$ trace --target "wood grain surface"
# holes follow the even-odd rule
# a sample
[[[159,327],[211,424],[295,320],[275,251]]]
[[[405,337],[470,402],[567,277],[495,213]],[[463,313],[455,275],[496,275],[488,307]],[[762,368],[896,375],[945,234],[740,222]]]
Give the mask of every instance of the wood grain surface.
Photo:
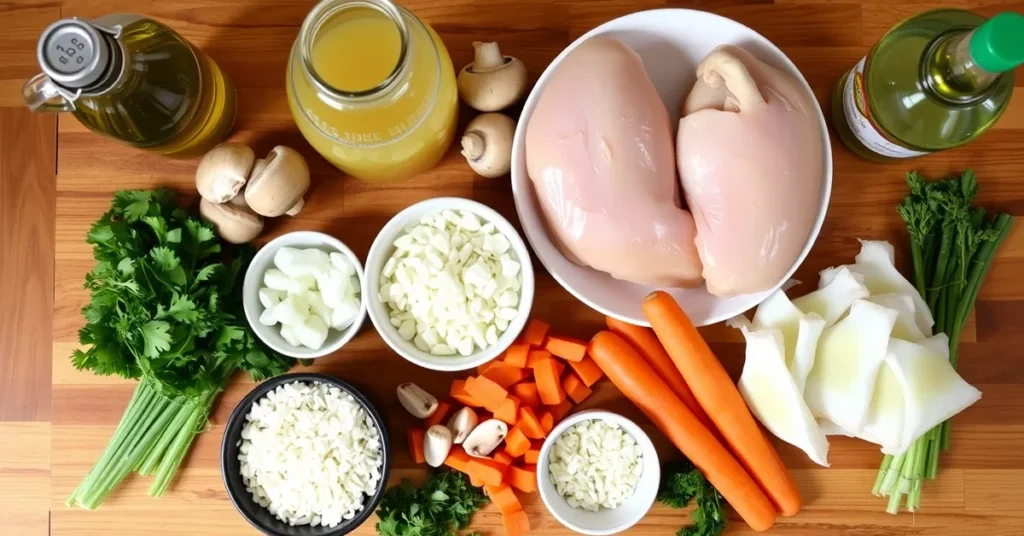
[[[171,186],[194,200],[194,161],[169,160],[122,147],[88,132],[71,117],[32,116],[21,108],[18,87],[36,71],[34,48],[40,30],[61,16],[92,17],[111,12],[140,12],[167,23],[212,55],[238,86],[240,108],[234,139],[252,144],[259,154],[280,143],[299,149],[310,161],[315,180],[300,217],[273,220],[262,240],[293,230],[318,230],[337,236],[363,259],[377,231],[396,212],[416,201],[441,195],[469,197],[487,204],[517,222],[508,181],[476,179],[453,147],[439,167],[406,183],[373,186],[340,175],[305,144],[291,120],[283,88],[286,55],[313,0],[14,0],[0,4],[0,267],[0,534],[79,536],[204,535],[255,534],[231,506],[220,479],[219,446],[226,416],[253,385],[240,377],[217,402],[208,430],[199,437],[169,493],[159,501],[148,498],[146,479],[131,478],[96,512],[65,508],[64,501],[106,444],[131,394],[133,383],[74,371],[69,362],[88,297],[81,284],[93,260],[84,236],[89,225],[107,208],[114,189]],[[939,480],[927,483],[919,514],[886,515],[884,502],[869,493],[881,457],[876,448],[855,439],[832,438],[831,469],[818,468],[792,447],[777,445],[799,483],[808,504],[800,516],[779,520],[773,535],[956,535],[1018,536],[1024,534],[1024,342],[1024,234],[1018,224],[997,257],[963,340],[959,371],[983,392],[982,400],[955,419],[952,448],[943,455]],[[716,12],[745,23],[775,42],[803,72],[824,107],[833,85],[888,28],[906,16],[931,8],[962,5],[988,16],[1003,10],[1024,11],[1024,3],[993,1],[895,2],[891,0],[699,0],[691,2],[648,0],[410,0],[402,3],[439,31],[458,67],[470,61],[473,40],[497,40],[505,53],[521,57],[534,79],[571,40],[597,25],[629,12],[659,7],[689,7]],[[893,208],[904,193],[903,172],[914,167],[934,177],[973,167],[982,186],[981,204],[1024,217],[1024,71],[1018,70],[1014,102],[993,131],[969,146],[902,164],[882,165],[864,162],[833,140],[835,168],[832,202],[821,236],[796,278],[812,282],[823,267],[850,262],[858,249],[857,238],[891,239],[902,255],[908,241]],[[389,416],[395,453],[393,481],[425,475],[406,455],[403,430],[413,423],[392,395],[397,384],[410,380],[440,391],[454,375],[420,370],[390,352],[369,324],[343,351],[317,361],[311,368],[363,385]],[[549,321],[559,332],[587,338],[604,324],[600,315],[573,299],[539,265],[534,315]],[[645,425],[665,458],[675,454],[668,442],[606,381],[582,407],[612,409]],[[731,372],[738,375],[744,350],[737,334],[719,324],[703,331]],[[687,514],[657,506],[630,534],[668,535],[687,522]],[[536,534],[568,534],[535,497],[526,506]],[[490,535],[503,535],[497,511],[490,506],[475,517],[472,527]],[[728,534],[752,532],[734,516]],[[373,517],[357,534],[373,534]]]

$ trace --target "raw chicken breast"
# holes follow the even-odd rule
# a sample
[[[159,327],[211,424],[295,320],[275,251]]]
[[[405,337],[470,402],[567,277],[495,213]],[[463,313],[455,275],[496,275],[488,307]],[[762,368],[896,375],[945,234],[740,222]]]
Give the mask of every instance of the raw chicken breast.
[[[708,291],[715,296],[728,296],[765,290],[779,282],[797,260],[813,228],[818,211],[823,177],[823,142],[812,98],[794,78],[761,62],[739,47],[723,46],[710,53],[697,68],[698,81],[684,103],[683,117],[679,124],[677,153],[680,176],[687,203],[697,224],[697,246]]]
[[[699,285],[701,268],[694,242],[695,228],[691,214],[680,208],[669,114],[647,75],[639,56],[621,41],[597,37],[580,45],[563,60],[544,88],[527,126],[525,144],[527,171],[533,183],[552,240],[569,260],[635,283],[668,287]]]

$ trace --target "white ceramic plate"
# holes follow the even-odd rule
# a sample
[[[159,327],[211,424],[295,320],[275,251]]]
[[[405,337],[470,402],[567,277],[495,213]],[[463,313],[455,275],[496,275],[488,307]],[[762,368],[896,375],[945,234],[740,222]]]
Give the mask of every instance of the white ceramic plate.
[[[660,480],[660,465],[658,456],[652,442],[643,430],[632,421],[612,412],[597,410],[589,410],[572,415],[555,427],[543,443],[537,465],[538,488],[543,502],[553,516],[566,527],[578,533],[596,536],[610,535],[625,531],[642,519],[651,508],[656,498]],[[557,491],[549,476],[549,458],[551,449],[557,439],[566,429],[580,422],[590,420],[600,420],[620,427],[634,438],[642,451],[643,472],[632,496],[616,508],[592,512],[572,507]]]
[[[531,258],[525,244],[515,229],[507,220],[494,210],[473,200],[451,197],[431,198],[414,204],[395,215],[379,232],[368,253],[362,294],[368,298],[368,310],[371,321],[383,340],[397,353],[407,360],[427,369],[445,371],[457,371],[470,369],[493,359],[510,346],[525,326],[531,310],[534,294],[534,275]],[[394,242],[403,232],[406,225],[419,222],[420,218],[437,214],[445,210],[467,211],[494,225],[510,242],[513,256],[521,265],[521,286],[517,317],[510,322],[508,329],[499,336],[496,344],[467,356],[438,356],[419,350],[412,342],[404,340],[390,321],[389,306],[378,299],[382,271],[385,264],[395,251]]]
[[[795,66],[780,50],[764,37],[738,22],[710,13],[684,9],[658,9],[631,14],[608,22],[583,35],[556,57],[539,79],[525,103],[515,135],[512,162],[512,183],[516,206],[526,237],[540,261],[561,285],[580,300],[602,313],[638,325],[649,325],[641,310],[642,301],[654,288],[616,279],[604,272],[576,265],[565,258],[551,242],[537,204],[535,191],[527,174],[525,158],[525,138],[526,126],[547,81],[568,53],[585,40],[598,36],[617,38],[633,48],[641,57],[649,76],[673,118],[679,118],[681,97],[694,85],[696,66],[712,49],[724,44],[740,45],[763,61],[793,76],[810,95],[811,89]],[[757,305],[792,276],[812,247],[825,216],[831,189],[832,173],[831,149],[824,117],[812,96],[819,119],[824,149],[823,185],[819,211],[811,235],[797,260],[785,276],[771,289],[758,293],[721,298],[712,295],[703,287],[691,289],[666,289],[673,295],[697,326],[712,324],[732,317]]]

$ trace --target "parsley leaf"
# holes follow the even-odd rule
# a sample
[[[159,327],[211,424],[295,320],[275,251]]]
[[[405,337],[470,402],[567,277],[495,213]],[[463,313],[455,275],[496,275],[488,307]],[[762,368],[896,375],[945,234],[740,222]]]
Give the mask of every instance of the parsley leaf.
[[[684,508],[695,498],[696,507],[692,514],[693,525],[680,528],[676,536],[717,536],[724,531],[727,521],[722,508],[722,497],[689,461],[664,463],[658,495],[658,500],[671,508]]]
[[[377,532],[382,536],[455,536],[457,531],[467,527],[473,514],[489,501],[481,490],[470,485],[462,474],[454,471],[442,471],[432,475],[418,488],[405,478],[399,486],[390,489],[385,493],[377,513],[380,520],[376,525]]]

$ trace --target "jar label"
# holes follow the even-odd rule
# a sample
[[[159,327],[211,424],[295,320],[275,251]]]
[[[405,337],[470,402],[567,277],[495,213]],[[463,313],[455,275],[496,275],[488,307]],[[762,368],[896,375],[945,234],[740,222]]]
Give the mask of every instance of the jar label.
[[[843,107],[846,120],[855,137],[866,147],[877,154],[894,158],[910,158],[925,155],[930,153],[909,149],[886,138],[872,120],[868,109],[864,72],[866,57],[861,59],[848,75],[843,92]]]

